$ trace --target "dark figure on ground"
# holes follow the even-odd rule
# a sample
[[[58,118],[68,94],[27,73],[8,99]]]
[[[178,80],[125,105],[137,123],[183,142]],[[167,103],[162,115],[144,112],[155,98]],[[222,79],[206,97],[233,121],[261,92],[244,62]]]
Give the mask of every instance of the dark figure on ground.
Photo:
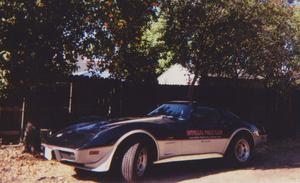
[[[27,123],[24,135],[23,144],[24,142],[24,152],[35,153],[36,153],[40,152],[41,148],[41,141],[40,134],[40,130],[32,121],[28,121],[28,123]]]

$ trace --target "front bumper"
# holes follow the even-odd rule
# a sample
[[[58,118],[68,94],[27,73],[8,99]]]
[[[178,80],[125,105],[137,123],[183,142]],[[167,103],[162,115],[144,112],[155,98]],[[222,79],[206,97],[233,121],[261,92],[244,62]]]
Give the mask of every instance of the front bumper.
[[[78,168],[87,170],[92,171],[101,172],[105,172],[109,170],[113,154],[113,146],[109,146],[87,149],[74,149],[56,146],[46,144],[42,144],[42,151],[45,158],[49,160],[55,160],[63,162],[74,166]]]

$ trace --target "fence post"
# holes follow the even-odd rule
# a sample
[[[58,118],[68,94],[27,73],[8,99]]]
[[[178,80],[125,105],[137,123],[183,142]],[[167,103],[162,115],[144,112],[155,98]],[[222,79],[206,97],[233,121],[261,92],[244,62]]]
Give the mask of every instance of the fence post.
[[[26,100],[24,96],[23,98],[22,104],[21,115],[21,126],[20,139],[20,143],[21,143],[23,138],[24,132],[24,122],[25,118],[24,120],[25,112],[25,108]]]
[[[69,106],[68,111],[70,115],[72,111],[72,104],[73,90],[73,82],[70,82],[70,86],[69,101]]]
[[[123,96],[122,92],[123,88],[123,83],[121,80],[120,83],[121,81],[120,85],[120,89],[119,93],[120,91],[119,96],[119,116],[122,116],[123,114],[123,100],[122,102]]]

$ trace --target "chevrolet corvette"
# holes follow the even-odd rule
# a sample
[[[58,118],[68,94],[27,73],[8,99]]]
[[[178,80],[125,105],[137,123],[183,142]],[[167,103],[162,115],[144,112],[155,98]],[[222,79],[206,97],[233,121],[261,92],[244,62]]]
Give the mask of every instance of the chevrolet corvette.
[[[265,143],[267,139],[267,135],[265,129],[260,125],[242,120],[236,115],[228,111],[204,106],[200,105],[195,102],[181,101],[173,101],[161,105],[147,115],[142,117],[113,119],[79,123],[68,127],[51,135],[42,145],[43,153],[46,159],[53,159],[73,165],[76,169],[80,169],[99,172],[106,172],[113,169],[119,171],[126,181],[130,182],[139,179],[144,175],[149,165],[175,161],[193,160],[213,158],[227,158],[233,163],[237,165],[245,165],[251,160],[257,146]]]

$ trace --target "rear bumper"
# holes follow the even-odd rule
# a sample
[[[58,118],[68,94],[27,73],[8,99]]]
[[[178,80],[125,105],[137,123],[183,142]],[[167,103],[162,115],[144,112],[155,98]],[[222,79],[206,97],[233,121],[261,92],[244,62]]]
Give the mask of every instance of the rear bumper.
[[[111,161],[113,154],[113,146],[100,147],[96,148],[79,150],[80,149],[74,149],[56,146],[46,144],[42,144],[42,151],[45,158],[49,160],[55,160],[67,163],[68,164],[81,169],[90,170],[88,171],[104,172],[108,171],[110,167]]]

